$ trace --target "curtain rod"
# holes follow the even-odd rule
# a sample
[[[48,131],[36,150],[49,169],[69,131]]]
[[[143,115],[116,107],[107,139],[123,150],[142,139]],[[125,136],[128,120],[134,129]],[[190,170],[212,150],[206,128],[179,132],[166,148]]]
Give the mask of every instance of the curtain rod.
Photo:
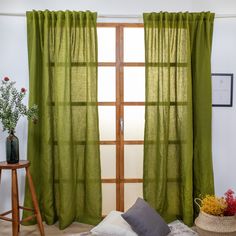
[[[141,19],[143,18],[142,15],[106,15],[100,14],[102,15],[98,15],[98,18],[111,18],[115,19],[115,18],[119,19],[117,18],[124,19]],[[20,17],[24,17],[27,15],[24,13],[14,13],[4,12],[0,12],[0,16],[13,16]],[[236,18],[236,14],[215,14],[215,18]]]

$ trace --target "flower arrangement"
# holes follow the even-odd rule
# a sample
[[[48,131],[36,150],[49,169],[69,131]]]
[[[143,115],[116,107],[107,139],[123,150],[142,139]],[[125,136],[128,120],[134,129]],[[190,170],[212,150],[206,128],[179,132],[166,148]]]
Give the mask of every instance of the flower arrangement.
[[[201,208],[200,206],[201,211],[202,211],[208,214],[216,216],[232,216],[236,215],[236,196],[235,198],[234,193],[230,188],[224,195],[223,197],[217,197],[213,195],[207,195],[203,198],[201,200]]]
[[[22,101],[26,94],[26,90],[25,88],[21,88],[20,92],[14,87],[15,83],[14,81],[10,81],[9,77],[5,77],[1,82],[0,91],[0,120],[2,124],[3,128],[3,131],[8,130],[9,134],[10,133],[14,131],[18,121],[21,116],[27,116],[29,120],[30,119],[36,122],[38,118],[38,109],[37,105],[33,105],[31,108],[27,109],[27,108],[22,102]]]

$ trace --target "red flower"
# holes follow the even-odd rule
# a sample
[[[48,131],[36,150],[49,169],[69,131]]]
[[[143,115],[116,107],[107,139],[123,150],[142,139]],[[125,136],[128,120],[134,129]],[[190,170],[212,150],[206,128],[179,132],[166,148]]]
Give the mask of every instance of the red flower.
[[[226,197],[227,195],[231,195],[234,194],[234,191],[230,189],[225,193]]]
[[[24,93],[26,93],[26,89],[25,88],[21,88],[21,92]]]
[[[225,194],[225,198],[227,205],[227,207],[224,213],[225,216],[232,216],[236,214],[236,197],[234,197],[234,190],[233,192],[230,188]]]
[[[9,81],[10,79],[8,77],[4,77],[4,81]]]

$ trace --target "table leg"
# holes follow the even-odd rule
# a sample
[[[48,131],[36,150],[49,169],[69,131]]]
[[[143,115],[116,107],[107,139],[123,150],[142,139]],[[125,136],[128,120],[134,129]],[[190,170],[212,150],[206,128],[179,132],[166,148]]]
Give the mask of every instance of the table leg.
[[[39,208],[37,199],[33,183],[31,175],[29,171],[29,169],[30,168],[26,167],[26,174],[28,181],[30,192],[31,192],[32,200],[35,212],[37,221],[41,236],[45,236],[44,229],[41,216]]]
[[[13,236],[18,236],[19,230],[19,207],[18,190],[17,173],[16,169],[12,169],[12,220],[13,218],[12,224],[12,228]]]
[[[1,184],[1,179],[2,169],[0,169],[0,182]]]

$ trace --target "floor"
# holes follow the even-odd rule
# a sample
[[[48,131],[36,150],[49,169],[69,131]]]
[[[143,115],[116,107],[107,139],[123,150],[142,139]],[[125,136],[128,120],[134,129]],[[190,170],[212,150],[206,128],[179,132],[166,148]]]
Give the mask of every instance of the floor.
[[[74,223],[64,230],[59,230],[57,224],[51,226],[45,225],[44,224],[45,235],[48,236],[62,236],[60,235],[67,236],[78,236],[79,233],[88,231],[93,227],[88,225],[78,223]],[[20,231],[20,236],[40,236],[40,234],[37,228],[37,226],[21,226]],[[0,236],[12,236],[12,233],[11,222],[9,223],[10,222],[1,221],[0,224]]]

